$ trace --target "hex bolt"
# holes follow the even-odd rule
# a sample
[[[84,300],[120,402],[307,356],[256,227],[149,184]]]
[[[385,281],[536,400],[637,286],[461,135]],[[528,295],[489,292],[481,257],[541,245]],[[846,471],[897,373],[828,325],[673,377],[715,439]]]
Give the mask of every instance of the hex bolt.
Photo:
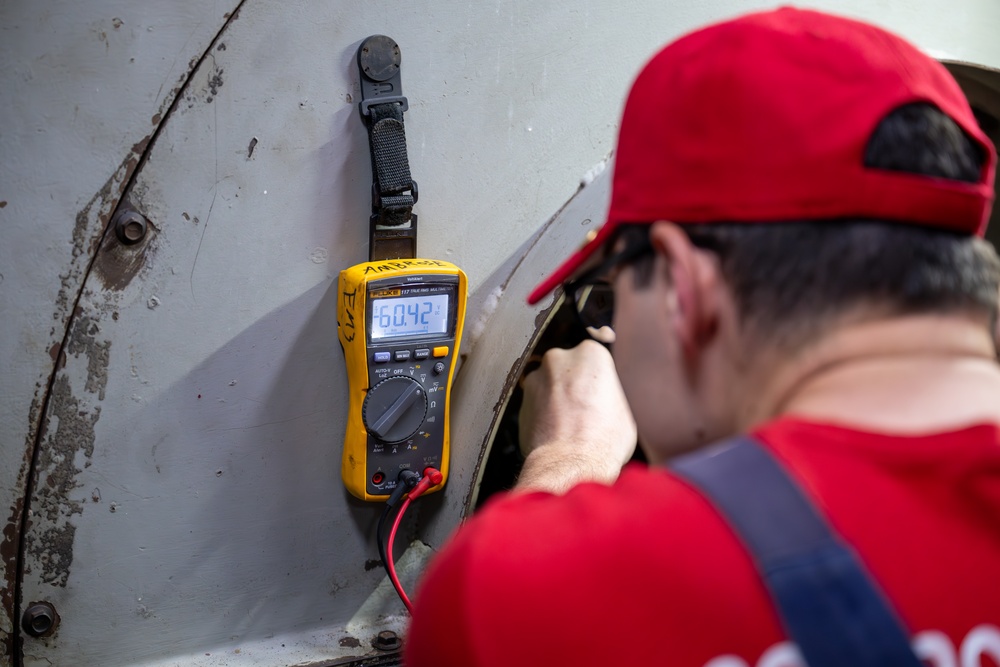
[[[29,635],[33,637],[42,637],[47,636],[53,633],[58,622],[59,618],[53,605],[47,602],[37,602],[31,604],[26,610],[22,617],[22,628]]]
[[[147,221],[142,215],[133,210],[124,210],[116,214],[114,221],[115,232],[120,242],[126,245],[132,245],[141,241],[145,236],[147,232]]]
[[[399,649],[402,645],[402,641],[394,631],[380,631],[372,642],[375,649],[382,651],[394,651]]]

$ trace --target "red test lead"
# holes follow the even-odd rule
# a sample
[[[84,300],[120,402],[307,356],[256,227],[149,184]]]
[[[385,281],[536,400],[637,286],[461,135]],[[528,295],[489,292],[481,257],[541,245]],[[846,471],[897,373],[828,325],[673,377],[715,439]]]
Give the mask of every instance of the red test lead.
[[[400,488],[413,485],[405,496],[402,504],[390,530],[385,549],[381,548],[381,526],[383,522],[381,519],[377,531],[377,538],[383,557],[383,563],[387,571],[389,578],[408,611],[412,614],[412,604],[402,586],[396,574],[393,555],[393,547],[395,536],[401,523],[402,518],[411,502],[422,495],[429,489],[443,482],[443,474],[438,470],[432,467],[426,467],[416,483],[412,484],[413,476],[417,474],[410,471],[404,471],[407,475],[405,481],[401,473]],[[391,510],[393,502],[389,502],[382,517],[383,520]]]

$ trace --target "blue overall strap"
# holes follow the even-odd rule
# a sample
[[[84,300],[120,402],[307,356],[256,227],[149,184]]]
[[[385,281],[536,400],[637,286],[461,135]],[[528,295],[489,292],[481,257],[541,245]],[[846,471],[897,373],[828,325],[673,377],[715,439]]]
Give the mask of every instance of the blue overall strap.
[[[809,667],[922,667],[909,644],[908,635],[885,597],[850,547],[838,536],[768,450],[750,437],[739,437],[673,461],[671,470],[699,490],[724,516],[750,552],[778,610],[787,634],[797,645]]]

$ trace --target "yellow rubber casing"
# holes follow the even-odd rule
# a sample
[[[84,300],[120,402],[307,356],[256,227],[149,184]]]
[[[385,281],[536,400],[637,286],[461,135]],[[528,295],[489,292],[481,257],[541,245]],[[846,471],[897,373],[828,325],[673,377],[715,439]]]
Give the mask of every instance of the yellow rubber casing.
[[[430,259],[401,259],[362,263],[341,271],[338,283],[338,336],[344,352],[349,385],[349,406],[342,461],[342,478],[349,493],[365,501],[385,501],[391,494],[400,471],[409,468],[421,473],[426,466],[438,468],[444,480],[428,492],[438,491],[448,479],[450,456],[450,397],[466,312],[467,282],[466,273],[450,262]],[[413,332],[400,328],[396,334],[372,324],[373,303],[388,299],[385,303],[415,302],[421,299],[436,299],[436,304],[447,304],[447,312],[437,317],[446,330],[435,332]],[[398,441],[387,441],[376,435],[384,422],[367,415],[374,425],[366,425],[366,411],[400,412],[405,409],[401,422],[419,424],[414,433]],[[408,386],[408,404],[399,410],[403,397],[388,408],[393,398],[380,402],[373,399],[376,394],[396,393],[378,385]],[[449,351],[443,356],[436,356],[444,347]],[[418,410],[424,405],[423,422]],[[390,320],[383,310],[382,320]]]

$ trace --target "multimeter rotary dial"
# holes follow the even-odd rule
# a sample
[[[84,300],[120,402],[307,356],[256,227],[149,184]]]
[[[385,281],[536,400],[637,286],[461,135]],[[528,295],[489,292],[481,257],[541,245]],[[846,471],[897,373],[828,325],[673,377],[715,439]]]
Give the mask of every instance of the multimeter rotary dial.
[[[414,436],[424,422],[427,411],[427,398],[425,389],[420,383],[410,377],[396,376],[381,381],[368,391],[362,407],[362,418],[366,429],[375,438],[381,442],[390,444],[404,441]]]

